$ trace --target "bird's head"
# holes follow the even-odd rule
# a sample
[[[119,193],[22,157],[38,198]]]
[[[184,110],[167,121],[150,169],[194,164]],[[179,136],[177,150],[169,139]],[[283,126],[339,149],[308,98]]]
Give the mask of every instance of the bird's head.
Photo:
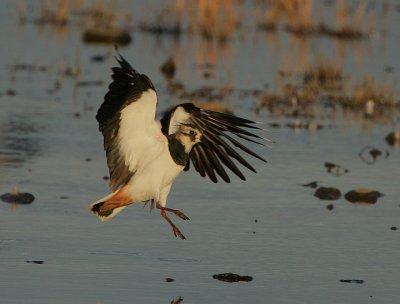
[[[178,131],[176,133],[176,138],[184,145],[186,149],[184,150],[188,150],[190,151],[193,146],[201,141],[202,134],[200,130],[195,127],[191,125],[185,124],[181,124],[179,127]]]

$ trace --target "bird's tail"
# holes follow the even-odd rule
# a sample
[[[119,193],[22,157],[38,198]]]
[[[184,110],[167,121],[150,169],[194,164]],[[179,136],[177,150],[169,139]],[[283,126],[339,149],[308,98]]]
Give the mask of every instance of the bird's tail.
[[[93,203],[89,206],[89,210],[93,212],[95,215],[99,217],[101,221],[106,221],[108,220],[117,214],[125,208],[129,204],[116,204],[116,203],[113,199],[118,193],[121,190],[118,190],[104,197]]]

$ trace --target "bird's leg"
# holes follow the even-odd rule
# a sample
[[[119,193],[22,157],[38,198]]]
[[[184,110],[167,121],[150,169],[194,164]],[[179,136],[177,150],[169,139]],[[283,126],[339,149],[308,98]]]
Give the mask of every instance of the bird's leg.
[[[173,232],[176,238],[177,237],[178,237],[183,240],[186,239],[185,237],[180,231],[172,222],[168,216],[166,214],[165,209],[161,209],[161,214],[164,219],[172,226]]]
[[[161,206],[157,201],[156,206],[156,208],[162,210],[162,211],[166,211],[174,213],[177,216],[184,220],[190,220],[184,213],[179,210],[168,208]]]

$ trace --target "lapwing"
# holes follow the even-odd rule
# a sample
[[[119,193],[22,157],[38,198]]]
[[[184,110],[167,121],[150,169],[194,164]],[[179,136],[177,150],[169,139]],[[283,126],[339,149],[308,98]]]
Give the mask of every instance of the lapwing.
[[[264,162],[266,160],[239,141],[262,144],[265,139],[257,134],[261,128],[253,121],[232,115],[199,108],[191,103],[179,104],[166,112],[160,121],[156,121],[157,99],[156,90],[151,80],[145,75],[138,72],[119,54],[115,57],[120,66],[112,68],[112,81],[96,116],[100,130],[104,137],[104,144],[109,172],[111,193],[90,205],[89,209],[103,221],[109,220],[126,207],[134,203],[151,201],[161,212],[162,217],[171,225],[175,237],[186,238],[168,216],[167,212],[173,213],[184,220],[190,220],[183,212],[166,207],[167,199],[173,183],[179,174],[192,168],[203,177],[207,177],[216,183],[219,176],[224,182],[230,183],[229,171],[244,181],[245,177],[238,167],[238,163],[253,172],[257,172],[238,152],[239,150]]]

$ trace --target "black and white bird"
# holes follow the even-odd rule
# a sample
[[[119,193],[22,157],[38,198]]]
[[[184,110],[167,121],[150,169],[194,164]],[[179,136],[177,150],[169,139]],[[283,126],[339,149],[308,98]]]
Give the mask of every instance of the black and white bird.
[[[218,181],[217,176],[230,183],[229,170],[243,180],[246,180],[235,161],[254,172],[257,171],[237,152],[240,150],[264,162],[266,161],[240,142],[239,138],[254,143],[262,144],[259,140],[267,140],[251,131],[260,130],[256,122],[232,115],[201,109],[190,103],[181,104],[166,112],[160,122],[156,121],[157,95],[153,84],[147,76],[136,71],[119,53],[117,59],[120,66],[112,68],[112,82],[96,117],[103,136],[110,177],[110,187],[113,192],[90,205],[90,210],[102,220],[108,220],[130,204],[141,202],[152,202],[171,226],[176,237],[185,238],[178,228],[172,223],[166,212],[170,212],[185,220],[190,219],[180,211],[166,207],[168,194],[175,179],[183,171],[192,167],[203,177],[208,177],[214,182]]]

